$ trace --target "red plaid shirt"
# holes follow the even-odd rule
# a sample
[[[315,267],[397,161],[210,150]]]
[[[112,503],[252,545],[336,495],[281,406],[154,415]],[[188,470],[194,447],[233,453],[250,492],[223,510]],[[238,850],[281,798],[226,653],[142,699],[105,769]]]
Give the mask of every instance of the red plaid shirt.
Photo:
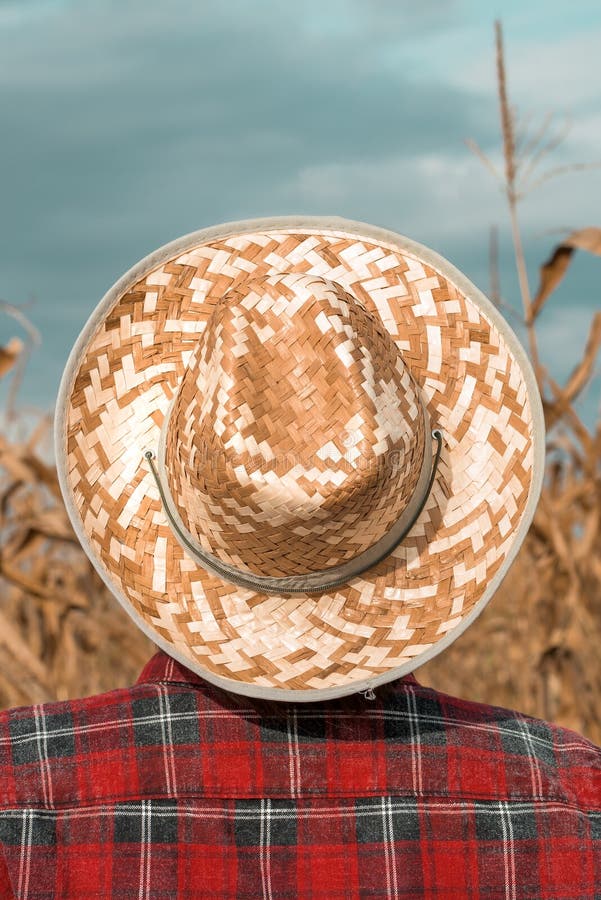
[[[601,750],[572,732],[505,710],[459,700],[420,686],[412,676],[378,690],[374,701],[359,695],[320,704],[282,704],[251,700],[219,691],[160,652],[149,662],[136,686],[83,700],[47,704],[1,713],[0,898],[231,898],[313,898],[321,900],[434,897],[601,898]]]

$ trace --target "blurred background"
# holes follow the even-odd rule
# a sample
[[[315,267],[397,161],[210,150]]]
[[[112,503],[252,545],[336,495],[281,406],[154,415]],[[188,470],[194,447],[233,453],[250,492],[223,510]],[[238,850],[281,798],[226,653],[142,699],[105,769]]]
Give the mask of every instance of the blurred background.
[[[549,440],[547,480],[539,511],[522,552],[493,603],[460,640],[417,674],[420,681],[450,693],[511,707],[573,727],[601,744],[601,480],[600,375],[601,167],[601,8],[597,2],[454,0],[337,0],[284,3],[277,0],[0,0],[0,299],[0,706],[77,696],[133,681],[152,648],[103,589],[74,540],[57,491],[49,433],[55,394],[70,349],[97,302],[120,275],[151,250],[187,232],[224,221],[279,214],[335,214],[384,226],[431,246],[459,267],[498,304],[532,355],[545,403]]]

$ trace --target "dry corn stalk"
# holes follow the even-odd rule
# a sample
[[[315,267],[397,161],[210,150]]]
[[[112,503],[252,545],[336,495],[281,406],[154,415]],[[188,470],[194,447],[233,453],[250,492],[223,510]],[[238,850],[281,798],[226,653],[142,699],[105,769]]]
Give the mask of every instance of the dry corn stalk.
[[[537,513],[521,552],[496,597],[480,618],[447,652],[424,668],[423,677],[443,690],[512,707],[575,728],[601,744],[601,657],[598,652],[601,641],[601,418],[591,430],[581,420],[573,406],[593,376],[601,340],[601,312],[592,317],[588,339],[579,362],[563,386],[558,385],[541,363],[536,328],[539,314],[566,273],[573,254],[578,249],[601,255],[601,228],[591,227],[573,232],[556,247],[541,268],[539,288],[533,298],[529,286],[518,219],[518,204],[526,189],[520,186],[558,142],[549,135],[550,117],[533,136],[525,135],[517,142],[517,114],[509,105],[500,23],[496,24],[497,68],[505,169],[501,182],[508,204],[528,342],[543,400],[548,436],[548,457],[546,479]],[[470,145],[491,170],[495,166],[472,141]],[[563,167],[546,172],[541,181],[567,170]],[[492,282],[496,282],[496,257],[492,256]]]
[[[152,651],[152,644],[142,635],[106,591],[73,534],[60,494],[55,469],[42,458],[38,448],[50,423],[45,422],[24,442],[12,441],[0,434],[0,705],[4,707],[98,692],[131,681]],[[7,360],[7,354],[0,353],[0,360]]]

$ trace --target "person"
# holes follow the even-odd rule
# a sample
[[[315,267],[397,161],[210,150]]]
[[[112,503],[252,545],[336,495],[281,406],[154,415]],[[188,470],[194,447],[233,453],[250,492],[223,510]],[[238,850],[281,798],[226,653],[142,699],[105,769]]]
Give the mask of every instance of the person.
[[[420,685],[412,672],[455,640],[489,602],[519,549],[536,507],[544,470],[544,431],[540,398],[526,354],[498,311],[451,265],[428,249],[383,229],[339,219],[291,217],[231,223],[191,234],[143,259],[107,293],[74,346],[58,393],[55,455],[65,503],[82,546],[119,602],[159,648],[135,685],[98,696],[7,711],[1,714],[0,897],[270,898],[465,897],[594,898],[601,883],[601,750],[575,733],[518,713],[451,697]]]

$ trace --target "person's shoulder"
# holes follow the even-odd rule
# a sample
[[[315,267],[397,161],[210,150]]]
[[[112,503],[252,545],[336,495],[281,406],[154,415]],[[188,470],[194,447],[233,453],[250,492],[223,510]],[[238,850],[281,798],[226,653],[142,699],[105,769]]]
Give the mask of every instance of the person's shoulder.
[[[5,810],[29,806],[53,807],[71,803],[86,802],[85,789],[78,774],[84,767],[93,777],[90,783],[105,784],[109,772],[115,775],[120,757],[126,756],[128,746],[132,743],[136,720],[144,719],[144,708],[152,706],[160,688],[151,684],[138,684],[82,698],[48,702],[0,711],[0,808]]]
[[[415,682],[413,689],[420,714],[427,719],[431,717],[439,722],[447,729],[458,728],[473,731],[493,732],[509,728],[508,738],[511,742],[512,735],[525,733],[541,740],[541,745],[552,742],[557,749],[571,751],[575,748],[594,758],[601,757],[601,748],[582,735],[575,731],[546,720],[531,716],[514,709],[461,698]]]
[[[427,740],[436,740],[456,748],[463,757],[473,760],[481,778],[485,779],[486,767],[498,765],[496,772],[491,772],[491,778],[499,781],[505,777],[508,781],[508,795],[518,795],[521,791],[537,796],[553,796],[582,808],[601,809],[601,748],[577,732],[545,720],[524,714],[516,710],[464,699],[417,684],[411,688],[416,718]]]

